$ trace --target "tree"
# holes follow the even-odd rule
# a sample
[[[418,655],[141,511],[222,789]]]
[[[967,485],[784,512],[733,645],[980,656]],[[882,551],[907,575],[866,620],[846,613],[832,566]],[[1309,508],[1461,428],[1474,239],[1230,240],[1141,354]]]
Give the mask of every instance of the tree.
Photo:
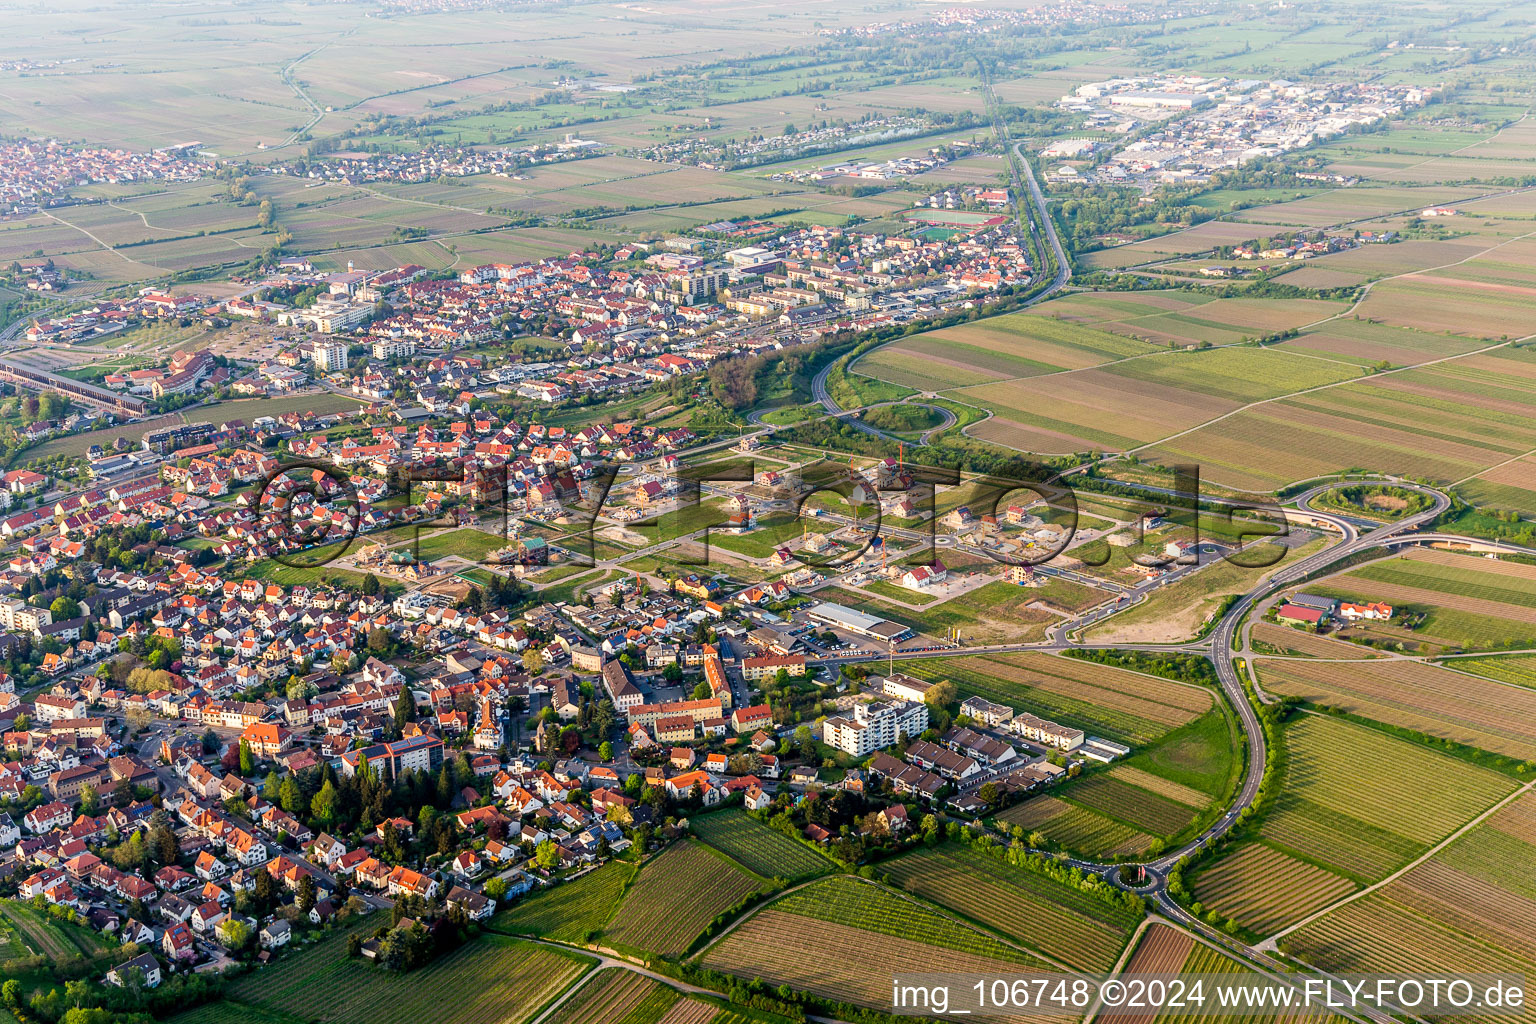
[[[300,910],[307,915],[314,906],[317,899],[316,885],[312,876],[305,874],[299,884],[296,902]]]
[[[381,626],[375,628],[368,633],[367,646],[370,653],[377,656],[386,655],[393,649],[393,636],[387,628]]]
[[[932,709],[943,709],[954,703],[958,698],[958,691],[956,686],[952,681],[945,680],[934,683],[924,694],[924,702]]]
[[[77,601],[69,597],[61,595],[53,600],[48,608],[54,620],[58,621],[76,618],[80,616],[80,607]]]
[[[535,847],[535,862],[538,867],[546,871],[555,868],[560,862],[560,850],[551,840],[544,840]]]
[[[691,695],[693,700],[704,700],[709,698],[712,693],[712,689],[710,685],[707,681],[700,681],[693,689]]]
[[[150,833],[150,851],[156,862],[163,866],[174,864],[179,856],[179,844],[175,834],[166,823],[158,826],[152,826]]]
[[[382,586],[379,579],[373,573],[367,573],[361,585],[361,592],[363,596],[368,597],[376,596],[382,591]]]
[[[303,795],[295,776],[289,774],[284,779],[280,791],[280,801],[284,810],[291,814],[300,814],[303,804]]]
[[[605,762],[610,762],[613,760],[614,752],[611,742],[605,741],[600,744],[598,752],[601,760]]]
[[[243,737],[239,743],[238,763],[241,776],[247,778],[251,777],[255,770],[255,756],[248,742]]]
[[[221,923],[218,930],[222,941],[230,951],[238,954],[248,949],[252,943],[254,936],[253,930],[249,924],[237,917],[230,917]]]
[[[338,802],[338,795],[336,789],[331,780],[327,778],[311,801],[311,815],[328,826],[335,820]]]
[[[253,896],[258,907],[264,912],[277,904],[278,896],[276,882],[271,873],[265,870],[260,870],[255,873],[255,880]]]
[[[94,816],[98,813],[100,805],[100,797],[94,785],[86,784],[80,789],[79,796],[82,814]]]
[[[531,676],[537,676],[543,671],[544,661],[542,654],[531,646],[522,652],[522,663],[526,672]]]

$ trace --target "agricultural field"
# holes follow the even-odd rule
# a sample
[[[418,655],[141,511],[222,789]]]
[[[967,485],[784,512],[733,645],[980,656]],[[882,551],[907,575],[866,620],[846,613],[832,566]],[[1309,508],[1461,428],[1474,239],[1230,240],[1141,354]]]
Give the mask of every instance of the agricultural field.
[[[1147,853],[1157,839],[1133,826],[1053,796],[1034,796],[997,814],[997,822],[1010,827],[1018,826],[1028,833],[1039,831],[1052,843],[1085,856],[1099,858],[1133,857]]]
[[[1249,635],[1257,651],[1266,647],[1274,649],[1274,653],[1328,659],[1363,660],[1382,656],[1368,648],[1291,627],[1263,621],[1254,621]]]
[[[1306,714],[1285,728],[1288,757],[1282,789],[1261,827],[1261,837],[1282,851],[1356,881],[1367,882],[1383,877],[1481,813],[1516,787],[1508,777],[1365,727],[1324,716]]]
[[[700,843],[683,840],[644,864],[621,907],[603,933],[604,941],[620,947],[642,949],[670,956],[685,952],[696,937],[715,917],[767,885],[763,880],[735,866],[729,858]]]
[[[1352,626],[1341,635],[1398,641],[1410,649],[1436,653],[1448,649],[1468,650],[1530,646],[1536,639],[1536,567],[1512,561],[1494,560],[1436,549],[1415,549],[1398,556],[1381,559],[1325,579],[1316,589],[1341,599],[1387,602],[1395,607],[1392,621]],[[1419,621],[1411,629],[1397,624],[1400,618]]]
[[[888,616],[935,637],[951,627],[972,643],[1017,642],[1026,637],[1043,637],[1047,627],[1067,615],[1100,605],[1111,598],[1109,592],[1060,578],[1045,578],[1042,586],[1028,587],[999,579],[920,608],[908,607],[932,600],[928,595],[879,580],[848,592],[857,605],[869,602],[865,595],[871,592],[897,602],[901,606],[888,606]],[[945,555],[946,564],[953,570],[953,559]]]
[[[695,815],[690,818],[690,832],[755,874],[767,878],[781,878],[793,882],[827,872],[832,866],[831,862],[812,849],[735,809],[716,813]]]
[[[1146,458],[1166,464],[1196,461],[1210,480],[1227,486],[1263,491],[1297,480],[1358,467],[1446,483],[1460,481],[1536,449],[1536,352],[1503,347],[1429,366],[1393,372],[1251,407],[1172,440],[1160,442],[1140,453]],[[1362,421],[1373,425],[1368,435],[1357,430]],[[1284,436],[1287,444],[1276,447],[1274,438]],[[1347,436],[1351,442],[1340,446],[1338,438]]]
[[[1280,940],[1283,950],[1326,970],[1356,972],[1413,972],[1423,974],[1438,970],[1530,973],[1536,966],[1536,888],[1521,867],[1536,857],[1536,797],[1527,794],[1507,804],[1472,829],[1385,886],[1306,923]],[[1528,1009],[1519,1019],[1531,1019]]]
[[[1141,974],[1175,975],[1247,973],[1242,965],[1213,946],[1181,930],[1162,924],[1154,924],[1147,928],[1123,971],[1122,975]],[[1181,1013],[1171,1008],[1159,1012],[1121,1013],[1101,1013],[1097,1019],[1108,1024],[1183,1024],[1209,1018],[1193,1013]],[[1298,1024],[1322,1024],[1330,1018],[1320,1013],[1275,1014],[1255,1010],[1251,1012],[1223,1014],[1235,1024],[1271,1024],[1276,1021],[1286,1021]],[[1329,1024],[1343,1024],[1343,1018],[1333,1018]]]
[[[1195,821],[1197,811],[1187,803],[1174,799],[1107,773],[1096,773],[1090,777],[1074,784],[1065,792],[1072,802],[1126,822],[1147,833],[1166,838],[1179,834]]]
[[[1504,655],[1484,657],[1449,658],[1439,662],[1442,666],[1458,672],[1470,673],[1490,679],[1523,687],[1536,689],[1536,655]]]
[[[944,906],[1071,967],[1087,971],[1103,971],[1112,967],[1136,922],[1134,915],[1045,877],[1009,865],[1006,861],[953,843],[941,848],[921,849],[882,864],[883,872],[908,892]]]
[[[110,948],[98,933],[88,928],[56,920],[26,902],[18,900],[0,901],[0,918],[4,919],[6,927],[4,943],[0,945],[0,951],[9,950],[11,955],[23,955],[16,948],[18,940],[34,952],[54,960],[78,956],[93,956]]]
[[[1481,195],[1492,190],[1486,187],[1433,186],[1425,188],[1370,188],[1362,187],[1330,191],[1290,202],[1242,211],[1233,215],[1234,219],[1265,224],[1305,227],[1323,227],[1354,221],[1363,222],[1394,214],[1414,213],[1428,206],[1446,205]]]
[[[1094,269],[1117,269],[1182,256],[1187,256],[1209,251],[1218,246],[1234,245],[1256,237],[1267,237],[1284,229],[1282,225],[1273,221],[1261,224],[1208,221],[1202,224],[1139,241],[1090,252],[1083,257],[1084,264]],[[1282,204],[1269,210],[1284,210],[1287,204]]]
[[[1148,445],[1229,415],[1247,405],[1343,383],[1361,375],[1359,369],[1344,363],[1301,357],[1275,349],[1242,346],[1190,352],[1165,350],[1142,358],[1040,379],[1021,379],[961,388],[954,397],[993,410],[995,418],[973,428],[971,434],[1028,451],[1053,454],[1091,449],[1125,450]]]
[[[1328,706],[1393,726],[1523,760],[1536,757],[1536,691],[1422,662],[1377,660],[1342,663],[1258,658],[1254,659],[1265,689],[1278,695],[1298,697],[1310,703]]]
[[[603,930],[618,908],[626,888],[634,877],[635,869],[628,863],[614,862],[575,879],[525,897],[505,910],[499,910],[488,926],[490,930],[510,934],[529,934],[564,942],[581,943]]]
[[[953,680],[963,697],[977,695],[1071,725],[1136,744],[1144,744],[1200,717],[1215,707],[1209,690],[1106,665],[1046,654],[1029,653],[1006,655],[982,655],[909,662],[908,671],[923,678]]]
[[[706,949],[699,961],[703,966],[746,978],[761,978],[770,986],[786,984],[826,1000],[852,1003],[875,1008],[889,1008],[891,973],[932,970],[936,962],[955,972],[1006,972],[1015,968],[1051,969],[1047,963],[886,890],[842,875],[813,883],[750,916]],[[882,969],[870,971],[869,958],[878,957]],[[1040,1018],[1018,1017],[997,1019],[1028,1020]]]
[[[1032,957],[969,926],[952,921],[934,911],[879,886],[846,875],[839,875],[816,881],[787,894],[768,906],[773,912],[835,923],[895,938],[910,935],[922,935],[928,944],[955,952],[1023,963],[1038,963]]]
[[[1368,366],[1383,364],[1398,366],[1468,353],[1482,346],[1480,342],[1458,337],[1393,326],[1356,318],[1340,318],[1304,331],[1297,337],[1277,344],[1279,349]],[[1286,275],[1288,282],[1293,275]]]
[[[1010,378],[1028,377],[1090,367],[1118,359],[1147,354],[1148,346],[1089,327],[1024,313],[1014,313],[917,336],[889,344],[863,356],[849,370],[922,391],[944,390]]]
[[[1197,871],[1189,887],[1194,899],[1226,919],[1236,920],[1240,926],[1256,934],[1267,935],[1298,921],[1357,889],[1355,882],[1260,842],[1244,844]]]
[[[225,989],[230,1001],[323,1024],[363,1024],[383,1018],[420,1020],[432,1024],[514,1024],[528,1020],[591,965],[591,960],[578,954],[533,945],[494,935],[485,935],[409,974],[390,973],[346,954],[348,929],[339,929],[314,946],[239,978]]]
[[[665,1018],[679,998],[676,991],[650,978],[616,966],[601,970],[586,980],[575,993],[559,1006],[548,1019],[551,1024],[609,1024],[614,1021],[629,1024],[657,1024]]]

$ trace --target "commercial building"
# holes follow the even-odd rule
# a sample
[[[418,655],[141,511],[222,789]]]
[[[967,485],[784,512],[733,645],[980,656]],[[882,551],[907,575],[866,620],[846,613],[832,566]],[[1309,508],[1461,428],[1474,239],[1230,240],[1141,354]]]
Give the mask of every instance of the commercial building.
[[[906,626],[835,603],[825,602],[808,609],[807,616],[813,621],[873,639],[889,642],[900,642],[912,637],[915,632]]]

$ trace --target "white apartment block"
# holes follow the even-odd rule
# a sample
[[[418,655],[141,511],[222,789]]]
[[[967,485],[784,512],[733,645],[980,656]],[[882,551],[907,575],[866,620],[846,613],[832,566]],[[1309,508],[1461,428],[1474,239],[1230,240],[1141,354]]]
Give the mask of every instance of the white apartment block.
[[[910,737],[916,737],[928,727],[928,711],[926,705],[920,702],[889,701],[858,704],[854,707],[852,717],[839,716],[827,719],[824,723],[824,742],[854,757],[862,757],[896,743],[903,732]]]
[[[319,373],[331,373],[346,369],[348,364],[347,347],[344,343],[332,341],[315,342],[313,361]]]
[[[382,339],[374,341],[372,345],[372,355],[375,360],[387,360],[395,358],[407,358],[413,356],[416,350],[416,344],[413,339],[405,338],[396,339]]]

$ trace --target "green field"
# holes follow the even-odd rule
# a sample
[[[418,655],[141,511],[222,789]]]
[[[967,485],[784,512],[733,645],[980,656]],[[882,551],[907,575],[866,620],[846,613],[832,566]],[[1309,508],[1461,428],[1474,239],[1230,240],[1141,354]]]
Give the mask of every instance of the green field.
[[[37,953],[55,960],[76,956],[93,956],[111,948],[100,934],[86,927],[59,921],[25,902],[17,900],[0,901],[0,913],[9,927],[4,941],[7,948],[15,952],[18,940]]]
[[[887,936],[918,939],[924,943],[953,951],[1020,963],[1030,963],[1032,958],[980,932],[953,922],[933,911],[881,888],[847,876],[834,876],[817,881],[788,894],[770,905],[774,911],[799,917],[832,922],[838,925]]]
[[[1366,728],[1325,716],[1305,715],[1285,729],[1288,759],[1280,795],[1261,827],[1261,836],[1277,849],[1363,883],[1378,879],[1447,835],[1515,788],[1512,779]]]
[[[490,930],[510,934],[530,934],[564,942],[581,943],[602,930],[617,911],[623,893],[636,872],[633,866],[622,862],[613,862],[576,879],[526,896],[509,908],[498,912],[488,926]]]
[[[1075,659],[1038,654],[981,655],[908,662],[907,671],[924,678],[953,680],[963,696],[976,695],[1114,739],[1142,746],[1205,714],[1214,706],[1211,694],[1204,689],[1119,668]]]
[[[690,818],[690,830],[702,840],[756,874],[766,878],[781,878],[793,882],[824,873],[832,867],[832,863],[810,848],[736,810],[727,810],[716,813],[696,815]]]
[[[494,935],[485,935],[407,975],[388,972],[346,955],[348,929],[339,929],[310,948],[292,954],[235,981],[226,990],[227,999],[265,1011],[328,1024],[364,1024],[384,1017],[456,1024],[513,1024],[527,1020],[592,964],[592,960],[574,953],[533,945]]]
[[[687,950],[701,931],[718,915],[740,903],[746,896],[766,886],[764,880],[735,866],[728,857],[700,843],[684,840],[645,863],[619,910],[603,933],[604,941],[622,948],[641,949],[672,957]]]
[[[1090,972],[1111,968],[1137,920],[1134,915],[1046,877],[1014,867],[1002,859],[951,844],[941,848],[921,849],[884,863],[883,870],[897,884],[920,897],[931,900],[1071,966]]]
[[[1440,552],[1427,552],[1375,561],[1326,580],[1316,589],[1325,595],[1353,601],[1383,601],[1394,605],[1394,619],[1379,625],[1374,623],[1355,628],[1357,633],[1420,645],[1471,650],[1529,646],[1536,641],[1536,592],[1531,585],[1535,575],[1526,566]],[[1398,626],[1396,622],[1413,613],[1422,617],[1422,622],[1410,629]]]

